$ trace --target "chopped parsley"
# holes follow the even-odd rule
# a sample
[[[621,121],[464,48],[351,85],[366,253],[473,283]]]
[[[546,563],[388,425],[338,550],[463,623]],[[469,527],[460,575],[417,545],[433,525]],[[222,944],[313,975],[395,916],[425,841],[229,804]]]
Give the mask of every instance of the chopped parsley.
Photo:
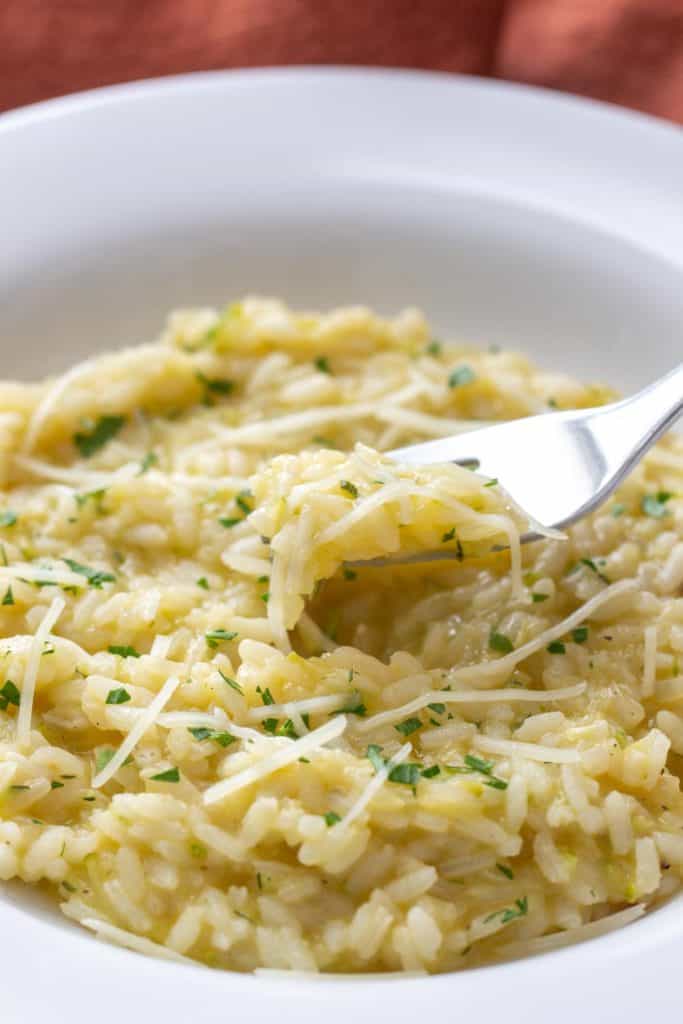
[[[546,648],[549,653],[554,654],[566,654],[566,648],[564,643],[560,641],[556,640],[551,642]]]
[[[532,596],[532,603],[541,603],[547,600],[550,595],[537,592],[533,592],[531,596]]]
[[[324,814],[323,816],[326,823],[330,827],[337,823],[341,821],[341,818],[336,812],[330,811]]]
[[[96,751],[95,760],[95,765],[96,773],[101,772],[109,763],[117,751],[109,748],[102,748]],[[133,759],[130,754],[123,763],[122,767],[126,767],[132,763]],[[61,777],[65,778],[68,776],[63,776]]]
[[[64,783],[56,780],[51,780],[50,786],[51,790],[59,789],[60,788],[64,788]]]
[[[514,874],[512,870],[507,866],[500,863],[496,863],[496,867],[498,871],[510,880],[514,880]]]
[[[239,634],[234,631],[228,631],[220,628],[218,629],[211,630],[205,633],[205,638],[209,646],[213,648],[217,647],[220,643],[234,640]]]
[[[261,689],[261,687],[257,685],[256,692],[261,696],[262,702],[264,706],[269,706],[275,704],[275,700],[269,688]]]
[[[668,514],[667,502],[673,497],[672,492],[660,491],[653,495],[646,495],[641,500],[641,510],[646,515],[655,518],[662,518]]]
[[[452,529],[446,532],[442,535],[441,542],[446,543],[454,539],[456,531],[454,526]]]
[[[127,645],[108,645],[108,652],[125,658],[129,657],[138,658],[142,656],[134,647]]]
[[[441,769],[438,765],[434,765],[424,769],[421,772],[422,777],[427,779],[432,778],[440,774]]]
[[[218,521],[220,525],[227,529],[231,528],[244,520],[240,517],[220,517]]]
[[[115,582],[116,578],[114,574],[105,571],[97,570],[81,564],[70,558],[64,558],[62,559],[74,573],[85,577],[90,585],[99,590],[105,582]]]
[[[422,722],[420,718],[416,717],[412,717],[394,726],[397,732],[406,737],[422,727]]]
[[[189,727],[188,730],[195,739],[200,742],[210,740],[217,742],[220,746],[224,748],[236,741],[236,737],[225,731],[218,731],[204,727]]]
[[[358,695],[353,695],[349,704],[337,710],[330,713],[330,716],[341,714],[352,714],[363,718],[367,712],[367,708]]]
[[[358,489],[356,485],[350,481],[346,480],[340,480],[340,488],[350,494],[354,498],[358,498]]]
[[[235,385],[233,381],[225,378],[209,378],[199,371],[196,374],[198,380],[202,385],[204,389],[204,396],[203,400],[205,404],[211,404],[211,395],[216,394],[226,396],[233,392]]]
[[[587,639],[589,634],[589,630],[587,626],[576,627],[573,631],[572,629],[571,635],[572,639],[575,643],[580,644],[584,643]]]
[[[463,774],[478,773],[487,776],[484,784],[491,788],[502,790],[508,789],[508,781],[499,778],[492,773],[495,766],[494,762],[483,759],[471,754],[467,754],[464,758],[464,764],[461,766],[447,766],[447,771],[452,774]]]
[[[433,711],[437,714],[444,714],[446,710],[446,706],[444,703],[436,702],[427,705],[428,708]]]
[[[125,688],[119,687],[109,691],[105,703],[108,705],[121,705],[131,700],[131,696]]]
[[[617,518],[624,514],[626,510],[626,506],[622,503],[615,503],[612,507],[611,511],[611,515],[615,518]]]
[[[108,415],[100,417],[91,430],[78,432],[72,437],[75,444],[83,458],[89,458],[98,451],[121,430],[125,423],[125,417]]]
[[[513,920],[526,916],[528,912],[528,900],[526,896],[522,898],[515,900],[514,906],[506,908],[492,913],[483,920],[485,924],[500,916],[502,924],[506,924]]]
[[[149,777],[153,781],[172,783],[178,783],[180,780],[180,775],[178,767],[174,767]]]
[[[15,604],[11,585],[9,585],[2,600],[1,604],[4,606],[10,606]]]
[[[344,567],[343,571],[343,575],[345,580],[349,581],[356,580],[358,573],[352,569]]]
[[[439,356],[442,351],[442,343],[436,339],[432,339],[428,344],[425,349],[426,354],[434,356]]]
[[[243,695],[243,690],[241,686],[235,680],[230,677],[226,676],[219,668],[218,670],[220,675],[224,682],[234,690],[241,695]]]
[[[158,464],[158,456],[153,452],[148,452],[141,461],[139,471],[137,475],[140,476],[147,472],[152,466]]]
[[[249,491],[242,491],[235,497],[235,502],[246,518],[253,510],[252,506],[247,499],[252,496]]]
[[[314,361],[314,365],[319,372],[332,375],[332,370],[327,356],[317,356]]]
[[[497,486],[499,482],[498,478],[492,478],[484,484],[484,487],[490,487]]]
[[[579,563],[587,567],[597,575],[601,580],[607,584],[611,583],[606,575],[602,573],[595,562],[589,558],[582,558]]]
[[[420,766],[417,764],[404,762],[395,766],[390,772],[388,776],[388,781],[395,783],[409,785],[415,787],[420,778],[421,774]]]
[[[16,524],[18,517],[14,511],[10,510],[6,510],[0,514],[0,527],[10,527]]]
[[[205,590],[209,590],[209,584],[207,578],[202,576],[196,582],[197,586],[198,586]]]
[[[490,649],[503,654],[507,654],[514,650],[512,642],[506,635],[491,629],[489,636],[489,647]]]
[[[455,388],[471,383],[476,379],[475,374],[471,367],[467,365],[462,365],[450,373],[448,380],[448,387]]]
[[[20,692],[12,680],[8,679],[0,689],[0,710],[5,710],[9,704],[19,707],[21,696]]]
[[[381,771],[384,767],[385,762],[381,755],[382,748],[376,744],[372,744],[367,747],[366,756],[371,763],[376,772]]]

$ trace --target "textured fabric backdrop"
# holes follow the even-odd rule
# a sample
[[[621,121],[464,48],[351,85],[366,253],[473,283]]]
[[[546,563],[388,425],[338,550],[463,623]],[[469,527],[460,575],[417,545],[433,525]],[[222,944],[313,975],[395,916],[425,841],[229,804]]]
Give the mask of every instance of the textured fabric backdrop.
[[[683,123],[683,0],[0,0],[0,110],[85,88],[132,79],[200,69],[310,63],[369,64],[453,70],[535,83],[627,105]]]

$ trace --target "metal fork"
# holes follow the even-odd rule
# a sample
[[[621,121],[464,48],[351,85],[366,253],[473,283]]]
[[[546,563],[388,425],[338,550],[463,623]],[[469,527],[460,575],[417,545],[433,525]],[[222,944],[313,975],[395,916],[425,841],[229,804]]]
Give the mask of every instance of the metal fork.
[[[458,435],[417,444],[390,452],[390,456],[399,462],[416,466],[450,462],[466,465],[491,478],[496,478],[530,517],[546,527],[565,528],[596,509],[607,499],[648,450],[677,419],[683,411],[683,368],[683,363],[664,377],[627,399],[597,408],[548,413],[511,421]],[[451,552],[423,552],[405,559],[388,557],[377,562],[424,561],[454,557]],[[536,539],[539,535],[531,531],[523,536],[524,542]]]

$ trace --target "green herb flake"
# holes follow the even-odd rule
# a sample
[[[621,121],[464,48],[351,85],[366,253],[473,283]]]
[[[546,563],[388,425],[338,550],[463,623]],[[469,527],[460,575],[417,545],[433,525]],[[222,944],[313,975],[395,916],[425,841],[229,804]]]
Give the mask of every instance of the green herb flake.
[[[512,642],[506,635],[492,629],[489,636],[489,647],[490,649],[500,653],[505,654],[512,652],[514,649]]]
[[[106,699],[105,704],[110,705],[121,705],[131,700],[131,696],[125,688],[121,687],[110,690]]]
[[[406,737],[422,727],[422,721],[417,717],[412,717],[394,726],[397,732]]]
[[[73,440],[81,455],[85,458],[89,458],[98,451],[121,430],[125,423],[125,417],[107,415],[100,418],[91,430],[78,432],[74,435]]]
[[[191,856],[197,859],[203,858],[207,856],[208,852],[207,848],[204,844],[196,842],[190,843],[190,850]]]
[[[127,645],[109,645],[107,649],[109,653],[125,658],[129,657],[138,658],[142,656],[134,647]]]
[[[549,653],[554,654],[560,654],[562,655],[566,653],[566,648],[564,643],[560,641],[556,640],[551,642],[546,648]]]
[[[105,571],[97,570],[81,564],[70,558],[64,558],[62,559],[73,572],[86,578],[89,584],[99,590],[105,582],[115,582],[116,578],[114,574]]]
[[[235,502],[245,517],[251,514],[253,508],[247,499],[252,496],[249,491],[243,491],[238,494],[235,499]]]
[[[579,563],[587,567],[598,576],[601,580],[607,584],[611,583],[607,576],[600,571],[595,561],[589,558],[582,558]]]
[[[178,767],[174,767],[161,772],[150,777],[151,781],[165,782],[168,783],[178,783],[180,780],[180,773]]]
[[[434,765],[422,770],[421,773],[422,777],[428,779],[435,777],[439,775],[441,770],[438,765]]]
[[[213,730],[205,727],[188,727],[188,730],[193,737],[195,739],[200,742],[208,739],[212,736]]]
[[[7,589],[1,603],[4,606],[11,606],[15,604],[11,584]]]
[[[217,742],[222,748],[226,748],[236,741],[236,737],[225,731],[215,732],[212,737],[213,741]]]
[[[462,365],[450,373],[448,380],[448,387],[455,388],[471,383],[476,379],[475,374],[471,367],[467,365]]]
[[[223,378],[209,378],[199,371],[197,371],[197,378],[204,387],[206,391],[213,394],[228,395],[234,391],[235,385],[234,381]]]
[[[221,643],[231,641],[237,638],[239,634],[234,631],[228,631],[220,628],[218,629],[211,630],[205,633],[205,639],[210,647],[215,648]]]
[[[9,527],[13,526],[18,522],[18,516],[11,509],[0,513],[0,527]]]
[[[66,880],[62,880],[61,884],[66,891],[70,893],[75,893],[77,890],[76,886],[75,886]]]
[[[203,589],[208,591],[210,589],[209,584],[207,578],[202,576],[203,577],[198,578],[196,582],[197,586],[201,587]]]
[[[358,489],[356,485],[350,481],[346,480],[340,480],[340,488],[348,493],[354,498],[358,498]]]
[[[441,540],[442,543],[447,543],[455,538],[456,531],[454,527],[448,531],[443,534]]]
[[[108,764],[114,756],[115,752],[113,749],[102,748],[97,751],[95,757],[95,764],[96,774],[99,774]]]
[[[243,689],[237,681],[226,675],[219,669],[219,674],[225,683],[238,693],[243,696]]]
[[[578,644],[585,643],[588,638],[589,630],[587,626],[580,626],[571,631],[571,637],[574,642]]]
[[[276,703],[274,698],[269,688],[267,686],[264,690],[259,686],[256,687],[256,691],[261,697],[263,706],[270,706]]]
[[[626,511],[626,505],[622,503],[615,503],[611,509],[611,513],[612,517],[617,518],[623,515]]]
[[[350,581],[354,581],[357,577],[357,572],[352,569],[345,567],[343,570],[343,575],[345,580]]]
[[[463,760],[466,767],[472,771],[489,775],[491,775],[495,766],[494,762],[483,759],[475,755],[466,754]]]
[[[442,351],[442,343],[436,339],[432,339],[427,345],[425,349],[425,353],[435,357],[440,355]]]
[[[327,356],[317,356],[314,361],[314,365],[319,372],[331,375],[332,374],[332,370]]]
[[[426,705],[428,708],[433,711],[437,714],[444,714],[446,711],[446,706],[444,703],[437,702]]]
[[[395,766],[390,772],[388,776],[388,781],[399,784],[409,785],[415,787],[420,778],[421,774],[420,765],[412,763],[403,763]]]
[[[326,824],[330,827],[341,821],[341,818],[336,812],[330,811],[323,815]]]
[[[660,491],[653,495],[645,495],[641,500],[641,509],[644,514],[650,517],[660,519],[666,516],[668,513],[667,503],[673,496],[672,492]]]
[[[217,522],[223,527],[227,529],[232,528],[243,521],[243,519],[239,517],[220,517]]]
[[[384,768],[384,760],[381,755],[382,748],[376,744],[372,744],[367,747],[366,756],[371,763],[376,773],[380,771]]]
[[[510,880],[514,880],[514,872],[507,866],[500,863],[496,863],[496,867],[498,871]]]
[[[64,783],[56,780],[52,780],[50,784],[51,791],[52,790],[58,789],[60,788],[64,788]]]
[[[12,680],[8,679],[0,689],[0,708],[4,709],[10,704],[19,707],[21,698],[20,692]]]
[[[484,484],[484,487],[493,487],[498,485],[500,481],[496,478],[492,478]]]
[[[139,471],[137,475],[140,476],[144,474],[154,465],[158,464],[158,456],[153,452],[148,452],[141,461]]]
[[[521,899],[515,900],[514,906],[497,911],[489,915],[484,919],[484,923],[488,923],[500,915],[502,924],[506,924],[513,920],[526,916],[528,912],[528,900],[526,896]]]
[[[549,599],[547,598],[551,595],[535,592],[531,594],[532,598],[532,603],[541,603]]]

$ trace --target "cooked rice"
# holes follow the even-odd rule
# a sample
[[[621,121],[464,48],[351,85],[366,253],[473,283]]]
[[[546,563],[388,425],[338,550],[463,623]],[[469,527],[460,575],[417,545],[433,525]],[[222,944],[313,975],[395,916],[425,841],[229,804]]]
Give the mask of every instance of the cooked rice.
[[[518,547],[526,523],[498,485],[456,466],[404,469],[379,452],[485,422],[607,401],[611,392],[536,369],[518,354],[435,343],[417,311],[384,321],[361,307],[319,315],[293,313],[278,302],[250,299],[226,309],[175,312],[160,342],[91,360],[46,385],[3,384],[0,445],[0,878],[42,885],[55,895],[64,913],[105,938],[141,952],[228,969],[356,972],[447,971],[566,944],[629,922],[678,889],[683,871],[683,806],[679,784],[683,752],[683,445],[665,438],[604,508],[569,531],[569,536]],[[444,546],[454,553],[452,563],[350,568],[348,562]]]

